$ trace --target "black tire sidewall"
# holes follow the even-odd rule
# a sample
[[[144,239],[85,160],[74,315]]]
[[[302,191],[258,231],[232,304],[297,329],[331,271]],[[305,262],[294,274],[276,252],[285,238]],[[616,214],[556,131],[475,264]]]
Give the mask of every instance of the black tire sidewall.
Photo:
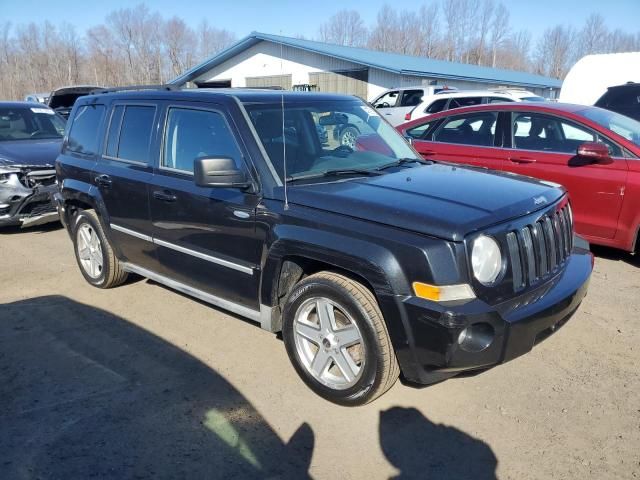
[[[102,229],[94,217],[84,212],[79,212],[74,219],[73,228],[73,236],[74,252],[79,269],[86,281],[92,285],[99,287],[105,284],[107,278],[109,278],[109,262],[106,254],[107,242],[103,234]],[[100,241],[103,261],[103,268],[100,276],[96,278],[93,278],[87,274],[80,261],[78,250],[77,240],[78,230],[81,225],[86,223],[90,225],[96,233]]]
[[[283,338],[288,355],[297,373],[308,386],[319,395],[332,402],[348,406],[366,403],[369,393],[375,391],[376,382],[380,383],[379,366],[381,353],[374,327],[364,307],[352,296],[340,286],[326,279],[312,279],[303,281],[293,289],[286,302],[283,314]],[[295,344],[295,336],[293,328],[295,314],[302,303],[309,298],[318,296],[327,298],[339,304],[352,318],[356,322],[363,339],[365,348],[365,361],[364,370],[358,382],[350,388],[342,390],[331,389],[318,381],[309,373],[300,360]]]

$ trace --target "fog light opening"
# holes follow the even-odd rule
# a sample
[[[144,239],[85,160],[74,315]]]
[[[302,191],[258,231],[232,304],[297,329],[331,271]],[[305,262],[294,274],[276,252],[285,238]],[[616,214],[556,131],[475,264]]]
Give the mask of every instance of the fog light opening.
[[[484,322],[470,325],[461,331],[458,337],[458,343],[462,349],[468,352],[475,353],[481,352],[490,346],[493,341],[495,334],[493,327],[489,324]]]

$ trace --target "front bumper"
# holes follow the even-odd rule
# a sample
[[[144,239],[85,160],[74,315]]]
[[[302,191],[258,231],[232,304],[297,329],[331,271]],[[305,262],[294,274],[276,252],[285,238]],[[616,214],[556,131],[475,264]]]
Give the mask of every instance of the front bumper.
[[[586,294],[593,265],[593,257],[586,247],[575,247],[564,268],[557,276],[535,289],[500,304],[489,305],[478,298],[467,302],[440,304],[415,297],[410,297],[400,300],[408,340],[405,351],[398,352],[398,357],[405,380],[423,384],[433,383],[466,371],[488,368],[511,360],[530,351],[535,345],[548,337],[568,321],[575,312]],[[467,327],[479,324],[488,324],[493,334],[491,343],[481,351],[470,351],[459,344],[460,332]]]
[[[37,225],[50,222],[58,221],[58,216],[56,208],[53,202],[53,195],[57,190],[57,185],[53,185],[41,186],[30,189],[25,187],[8,189],[4,191],[0,188],[0,227],[18,225],[24,227]]]

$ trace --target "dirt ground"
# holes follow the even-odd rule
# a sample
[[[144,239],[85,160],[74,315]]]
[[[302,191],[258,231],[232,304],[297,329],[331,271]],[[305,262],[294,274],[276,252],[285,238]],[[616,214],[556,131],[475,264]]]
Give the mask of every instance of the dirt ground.
[[[328,403],[307,390],[290,365],[281,340],[250,323],[148,281],[138,280],[105,292],[87,285],[79,273],[66,232],[56,227],[41,227],[25,231],[0,232],[0,479],[284,478],[369,479],[387,478],[462,479],[611,479],[640,477],[640,260],[611,250],[598,249],[590,291],[578,313],[559,332],[519,359],[475,376],[453,379],[421,390],[398,383],[386,395],[366,407],[348,409]]]

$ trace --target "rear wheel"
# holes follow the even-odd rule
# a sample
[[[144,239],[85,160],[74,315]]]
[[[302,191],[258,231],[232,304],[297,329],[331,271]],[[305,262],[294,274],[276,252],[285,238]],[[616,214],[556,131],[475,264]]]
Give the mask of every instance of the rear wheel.
[[[82,210],[75,216],[73,224],[73,236],[76,259],[82,274],[87,282],[99,288],[110,288],[122,284],[126,279],[128,274],[123,269],[103,231],[97,216],[93,210]]]
[[[300,377],[317,393],[326,399],[339,404],[351,406],[360,405],[370,402],[391,388],[399,376],[399,369],[383,318],[375,298],[371,292],[360,283],[337,273],[322,272],[304,279],[295,286],[286,303],[283,314],[283,336],[289,357]]]

